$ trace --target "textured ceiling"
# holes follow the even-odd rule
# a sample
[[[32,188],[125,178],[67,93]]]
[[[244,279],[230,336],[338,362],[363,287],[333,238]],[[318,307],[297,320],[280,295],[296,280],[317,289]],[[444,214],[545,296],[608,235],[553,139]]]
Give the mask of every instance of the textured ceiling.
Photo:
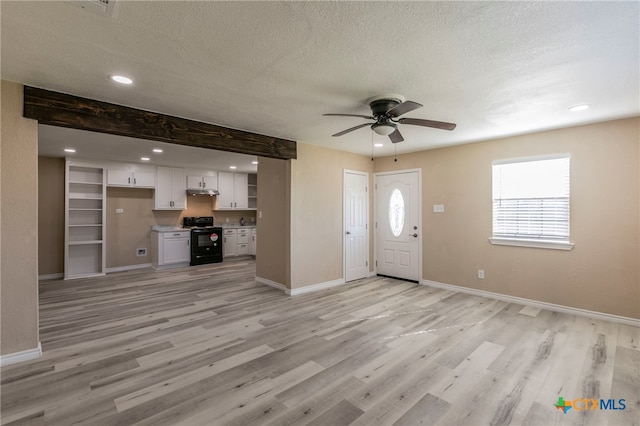
[[[386,137],[376,136],[367,127],[335,139],[329,135],[364,122],[360,118],[322,117],[322,113],[370,114],[365,101],[376,94],[398,93],[425,106],[406,116],[458,123],[453,132],[404,125],[400,127],[406,141],[396,145],[399,153],[630,116],[640,115],[640,2],[158,2],[118,1],[113,17],[98,15],[69,2],[1,2],[1,78],[35,86],[235,128],[370,155],[372,141],[386,144],[375,150],[375,156],[393,154],[393,147]],[[136,81],[131,87],[117,86],[107,78],[112,74],[126,74]],[[569,113],[568,106],[589,102],[591,109],[580,113]]]

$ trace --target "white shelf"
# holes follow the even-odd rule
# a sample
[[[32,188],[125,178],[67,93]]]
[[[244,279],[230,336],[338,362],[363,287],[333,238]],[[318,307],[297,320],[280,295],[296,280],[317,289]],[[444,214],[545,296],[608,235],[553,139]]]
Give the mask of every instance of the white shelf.
[[[106,256],[104,240],[105,232],[106,213],[104,203],[106,199],[105,171],[102,166],[85,163],[76,163],[72,160],[68,160],[66,164],[66,193],[65,230],[65,268],[64,273],[65,279],[104,275],[105,271]]]
[[[84,241],[70,241],[68,244],[71,246],[83,245],[102,244],[103,242],[103,240],[88,240]]]
[[[77,181],[69,181],[70,186],[71,185],[75,185],[77,184],[82,185],[86,185],[90,186],[93,185],[97,186],[101,186],[104,184],[101,182],[95,182]]]

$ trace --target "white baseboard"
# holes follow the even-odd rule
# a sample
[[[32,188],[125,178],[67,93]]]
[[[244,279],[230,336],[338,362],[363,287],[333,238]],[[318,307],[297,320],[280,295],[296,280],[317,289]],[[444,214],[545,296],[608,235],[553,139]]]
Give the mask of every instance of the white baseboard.
[[[150,268],[153,265],[150,263],[146,263],[144,264],[139,264],[122,266],[116,267],[106,268],[105,271],[106,273],[121,272],[133,270],[140,269]]]
[[[563,313],[576,315],[614,322],[637,327],[640,327],[640,319],[637,319],[605,313],[593,311],[567,306],[544,302],[523,298],[496,293],[437,282],[423,279],[420,284],[436,288],[452,291],[499,300],[511,303],[515,303],[553,311]]]
[[[38,279],[39,281],[50,280],[54,280],[61,279],[65,276],[64,275],[63,273],[53,273],[51,274],[47,274],[39,275]]]
[[[268,279],[256,276],[255,279],[256,282],[262,284],[269,286],[284,292],[286,293],[288,290],[285,285],[279,283]]]
[[[280,283],[267,279],[256,276],[255,279],[256,282],[275,288],[282,291],[287,295],[291,296],[318,291],[340,285],[344,284],[345,282],[344,278],[334,280],[320,283],[298,288],[292,289],[287,288],[286,286]]]
[[[340,285],[345,283],[344,277],[339,279],[333,280],[311,285],[293,289],[286,289],[285,292],[289,295],[293,296],[306,293],[313,292],[326,289]]]
[[[4,367],[10,365],[22,362],[39,358],[42,356],[42,351],[41,344],[42,343],[38,342],[38,346],[35,348],[13,353],[0,356],[0,367]]]

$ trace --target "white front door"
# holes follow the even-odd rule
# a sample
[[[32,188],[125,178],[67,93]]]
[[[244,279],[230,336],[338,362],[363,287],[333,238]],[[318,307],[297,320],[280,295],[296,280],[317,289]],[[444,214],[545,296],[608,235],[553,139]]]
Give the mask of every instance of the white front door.
[[[376,262],[378,274],[415,281],[419,281],[420,275],[421,219],[420,207],[421,203],[420,184],[420,171],[411,171],[376,174]]]
[[[369,268],[368,263],[369,256],[368,233],[368,174],[358,172],[344,171],[344,217],[345,239],[344,244],[345,282],[367,277]]]

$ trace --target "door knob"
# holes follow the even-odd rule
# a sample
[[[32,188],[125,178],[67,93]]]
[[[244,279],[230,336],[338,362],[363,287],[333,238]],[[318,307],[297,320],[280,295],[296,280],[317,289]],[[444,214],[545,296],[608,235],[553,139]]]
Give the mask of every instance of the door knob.
[[[408,235],[416,238],[418,237],[418,234],[416,233]]]
[[[346,231],[346,235],[350,235],[352,233],[350,231]]]

